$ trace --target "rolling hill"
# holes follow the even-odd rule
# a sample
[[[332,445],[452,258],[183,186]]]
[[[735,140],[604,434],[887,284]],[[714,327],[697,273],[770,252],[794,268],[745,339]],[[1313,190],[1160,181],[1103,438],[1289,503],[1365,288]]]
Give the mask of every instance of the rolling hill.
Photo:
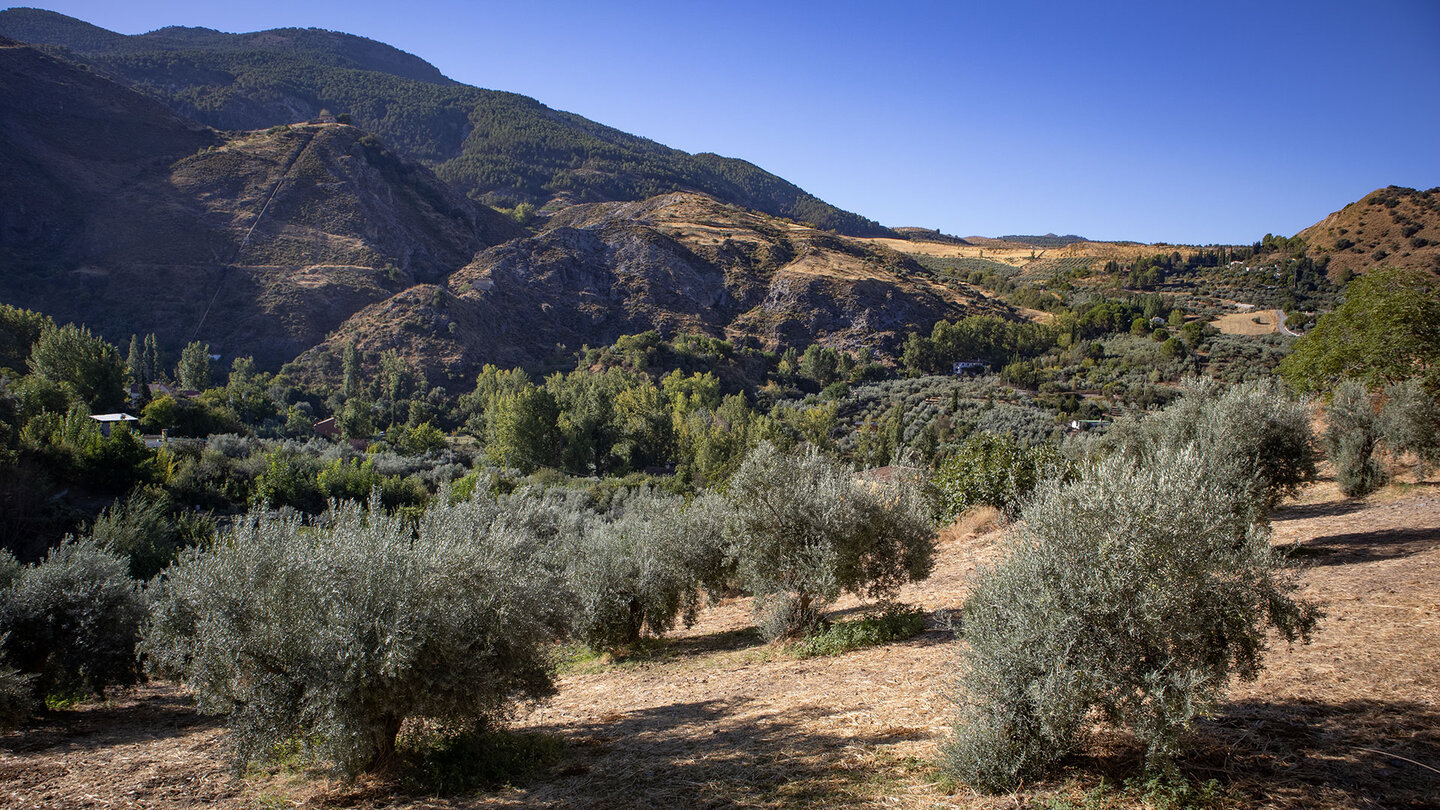
[[[1440,188],[1423,191],[1395,186],[1390,186],[1371,193],[1295,235],[1304,240],[1306,253],[1315,261],[1328,256],[1328,271],[1333,279],[1346,272],[1356,273],[1377,265],[1387,265],[1440,271]]]
[[[395,153],[424,163],[472,199],[507,207],[523,202],[555,207],[577,202],[638,200],[673,191],[699,191],[730,203],[851,235],[887,235],[887,228],[830,205],[746,161],[705,153],[693,155],[543,105],[525,96],[472,87],[449,80],[425,61],[383,44],[356,36],[314,29],[282,29],[234,35],[201,28],[165,28],[135,36],[121,35],[54,12],[21,8],[0,12],[0,36],[51,48],[52,54],[87,66],[162,102],[186,117],[222,130],[250,130],[314,119],[326,110],[380,136]]]
[[[895,356],[906,333],[939,320],[984,312],[1012,315],[1014,311],[966,285],[943,286],[930,280],[914,260],[888,248],[819,231],[693,193],[671,193],[640,202],[576,205],[555,216],[541,233],[487,249],[440,285],[418,285],[356,313],[324,343],[300,358],[295,372],[335,378],[344,347],[353,343],[367,356],[393,349],[413,363],[428,365],[433,380],[470,377],[483,363],[525,367],[568,366],[575,348],[609,345],[622,335],[656,330],[667,337],[682,333],[701,334],[774,350],[817,343],[854,350],[866,345],[883,355]]]
[[[12,193],[0,199],[0,300],[45,312],[58,320],[83,322],[122,345],[132,333],[154,332],[171,352],[197,338],[225,357],[253,355],[263,368],[277,368],[298,357],[297,373],[325,374],[342,347],[354,342],[372,356],[392,348],[438,381],[470,374],[484,362],[545,368],[585,345],[606,345],[625,333],[701,333],[774,349],[820,343],[894,355],[907,331],[971,312],[1009,310],[966,285],[939,286],[911,259],[880,244],[819,230],[695,192],[672,192],[643,200],[576,204],[558,211],[533,233],[459,193],[428,169],[391,152],[375,137],[348,123],[311,122],[224,134],[197,124],[144,94],[29,46],[11,42],[0,48],[0,168]]]

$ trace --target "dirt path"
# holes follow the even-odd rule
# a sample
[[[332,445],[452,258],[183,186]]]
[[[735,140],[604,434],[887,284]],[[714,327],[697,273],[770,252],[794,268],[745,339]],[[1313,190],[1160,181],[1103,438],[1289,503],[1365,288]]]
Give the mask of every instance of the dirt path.
[[[443,799],[399,796],[383,785],[346,786],[281,776],[236,781],[222,773],[224,731],[189,711],[169,687],[147,687],[114,703],[59,714],[47,724],[0,738],[0,805],[19,807],[236,807],[325,806],[408,807],[1040,807],[1057,790],[1074,793],[1105,773],[1114,779],[1133,773],[1133,750],[1103,738],[1062,776],[1028,794],[992,798],[944,790],[929,763],[946,731],[949,709],[943,693],[958,644],[943,621],[962,602],[965,578],[978,561],[993,556],[997,534],[954,537],[945,542],[935,575],[903,596],[931,612],[931,629],[909,642],[834,657],[798,660],[759,642],[750,627],[747,602],[739,599],[711,610],[649,661],[576,668],[561,677],[559,696],[515,719],[517,728],[561,735],[567,743],[563,760],[529,785],[472,797]],[[1347,502],[1326,484],[1276,514],[1276,541],[1301,542],[1305,595],[1321,603],[1328,615],[1312,645],[1276,648],[1258,682],[1241,686],[1196,733],[1195,753],[1184,765],[1193,778],[1215,777],[1226,786],[1231,805],[1248,807],[1415,808],[1440,806],[1440,776],[1410,762],[1440,766],[1440,486],[1414,488],[1398,497]]]

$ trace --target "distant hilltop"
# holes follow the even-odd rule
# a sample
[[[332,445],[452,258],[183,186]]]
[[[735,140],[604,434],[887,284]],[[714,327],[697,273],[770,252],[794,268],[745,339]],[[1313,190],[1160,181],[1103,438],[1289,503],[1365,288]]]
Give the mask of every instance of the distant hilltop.
[[[1072,234],[1059,236],[1053,233],[1048,233],[1044,235],[1005,235],[997,238],[1002,241],[1031,245],[1037,247],[1050,248],[1061,247],[1076,243],[1091,241],[1087,238]]]

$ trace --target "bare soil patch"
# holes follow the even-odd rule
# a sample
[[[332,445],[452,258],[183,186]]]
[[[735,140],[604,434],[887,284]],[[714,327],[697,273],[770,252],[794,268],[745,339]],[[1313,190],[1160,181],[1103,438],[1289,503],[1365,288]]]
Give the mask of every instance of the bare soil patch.
[[[1225,315],[1210,323],[1225,334],[1240,335],[1262,335],[1274,333],[1279,329],[1275,310],[1252,310]]]
[[[224,772],[224,728],[195,714],[171,685],[145,686],[107,703],[54,714],[24,731],[0,737],[0,804],[9,807],[649,807],[1035,807],[1137,774],[1137,750],[1122,734],[1102,733],[1054,779],[1011,796],[987,797],[943,785],[931,764],[951,717],[945,691],[959,642],[946,624],[964,598],[967,577],[977,564],[994,557],[1001,534],[981,515],[944,533],[936,574],[901,597],[929,611],[928,630],[910,641],[826,658],[797,659],[761,641],[751,628],[747,599],[728,600],[661,647],[620,661],[573,667],[560,677],[558,696],[517,716],[514,730],[560,735],[567,743],[561,760],[525,785],[469,796],[413,796],[376,780],[347,784],[295,770],[239,779]],[[1422,485],[1384,491],[1364,501],[1346,500],[1325,483],[1275,514],[1276,542],[1295,545],[1305,594],[1328,613],[1311,645],[1276,646],[1258,682],[1238,686],[1210,719],[1199,725],[1184,771],[1193,781],[1217,780],[1226,806],[1281,808],[1419,808],[1440,806],[1440,736],[1440,486]],[[1140,798],[1112,795],[1112,806],[1140,806]],[[859,603],[844,602],[842,613],[859,613]]]

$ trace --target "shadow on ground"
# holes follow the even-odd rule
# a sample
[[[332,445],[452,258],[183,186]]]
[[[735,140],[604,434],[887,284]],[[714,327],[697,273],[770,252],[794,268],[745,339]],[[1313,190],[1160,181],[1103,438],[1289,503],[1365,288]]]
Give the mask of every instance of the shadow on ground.
[[[1270,516],[1272,521],[1281,521],[1343,516],[1369,508],[1373,505],[1359,498],[1347,498],[1342,500],[1328,501],[1310,504],[1290,504],[1278,507],[1272,511]]]
[[[45,712],[18,731],[0,736],[0,751],[18,755],[44,754],[54,749],[88,751],[119,745],[149,742],[186,734],[197,729],[216,726],[220,721],[198,713],[189,698],[180,694],[157,694],[143,687],[132,692],[118,693],[114,703],[84,706],[78,709]]]
[[[1400,558],[1428,551],[1440,546],[1440,528],[1416,528],[1347,533],[1316,537],[1293,550],[1292,556],[1318,566],[1345,565]]]
[[[1221,713],[1197,727],[1195,753],[1181,766],[1201,778],[1215,778],[1261,805],[1293,808],[1321,805],[1411,809],[1440,807],[1440,773],[1430,769],[1440,768],[1440,709],[1425,703],[1352,700],[1333,703],[1254,700],[1225,705]]]
[[[572,759],[557,778],[545,784],[535,784],[523,803],[556,803],[568,807],[670,806],[674,807],[833,806],[864,803],[865,784],[894,771],[874,767],[875,748],[924,735],[923,730],[894,728],[875,733],[836,734],[819,730],[817,722],[836,712],[817,695],[815,704],[788,709],[783,716],[754,713],[747,700],[714,700],[679,703],[626,713],[613,720],[534,729],[541,732],[562,733],[572,742]],[[846,768],[846,761],[865,761],[866,767]]]

